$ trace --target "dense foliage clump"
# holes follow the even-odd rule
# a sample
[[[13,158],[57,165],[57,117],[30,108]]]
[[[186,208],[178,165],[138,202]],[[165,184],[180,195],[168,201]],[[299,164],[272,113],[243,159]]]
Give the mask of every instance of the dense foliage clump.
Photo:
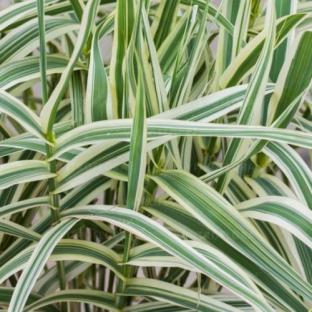
[[[311,172],[312,122],[312,102],[310,90],[312,74],[312,2],[287,0],[223,0],[220,4],[204,0],[29,0],[14,2],[0,14],[0,308],[11,312],[34,311],[92,311],[163,312],[308,311],[312,301],[312,176]]]

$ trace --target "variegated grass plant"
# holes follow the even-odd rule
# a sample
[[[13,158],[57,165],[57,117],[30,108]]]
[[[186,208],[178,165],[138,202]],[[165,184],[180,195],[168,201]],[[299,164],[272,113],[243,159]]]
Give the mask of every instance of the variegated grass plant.
[[[310,90],[312,71],[312,2],[295,0],[223,0],[220,5],[206,0],[27,0],[14,2],[0,13],[0,110],[1,114],[0,171],[0,306],[9,312],[38,311],[56,312],[103,311],[145,312],[194,311],[234,312],[239,311],[308,311],[312,303],[312,193],[311,156],[312,102]]]

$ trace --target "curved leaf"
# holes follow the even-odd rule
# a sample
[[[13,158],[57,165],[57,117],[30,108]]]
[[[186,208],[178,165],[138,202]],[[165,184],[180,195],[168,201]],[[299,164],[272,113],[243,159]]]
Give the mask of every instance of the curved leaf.
[[[205,312],[219,312],[223,311],[232,312],[238,312],[239,310],[215,299],[211,296],[204,295],[187,289],[164,282],[152,279],[148,279],[146,278],[142,279],[136,278],[138,279],[131,279],[127,281],[126,294],[134,296],[144,296],[151,297],[175,304],[189,309],[194,310]]]
[[[156,176],[151,177],[155,182],[196,218],[227,242],[239,251],[247,256],[269,273],[273,275],[278,279],[284,281],[288,286],[304,296],[308,298],[312,298],[312,289],[310,285],[304,281],[270,245],[266,243],[245,218],[218,193],[213,189],[192,175],[181,171],[168,171]]]
[[[36,136],[44,140],[43,134],[41,128],[40,119],[25,105],[20,101],[5,91],[0,89],[0,112],[7,114],[21,124],[25,129],[29,131]]]
[[[286,197],[270,196],[272,197],[264,197],[252,199],[241,203],[236,207],[247,217],[276,224],[290,232],[297,237],[312,249],[312,212],[297,200]]]
[[[134,211],[128,209],[118,208],[111,206],[104,206],[98,205],[96,206],[89,206],[69,209],[63,212],[63,216],[68,216],[83,219],[91,219],[107,221],[114,224],[155,244],[165,250],[169,253],[179,258],[201,272],[210,276],[255,306],[262,311],[270,311],[272,310],[261,295],[252,281],[248,282],[249,288],[244,282],[243,284],[235,279],[233,280],[234,276],[229,276],[218,266],[201,255],[175,235],[158,223]],[[246,283],[249,279],[245,276]]]
[[[4,215],[16,213],[22,211],[40,206],[48,206],[49,204],[49,198],[47,197],[38,197],[36,198],[27,199],[25,200],[16,202],[0,207],[0,217],[3,217]]]
[[[72,220],[65,220],[61,222],[53,228],[52,228],[44,234],[35,249],[27,263],[27,264],[14,290],[10,303],[9,307],[8,312],[22,312],[27,301],[29,295],[38,277],[53,249],[58,242],[67,231],[77,223],[77,220],[70,219]]]
[[[72,290],[65,290],[54,293],[46,296],[40,299],[25,307],[24,311],[32,311],[36,309],[41,309],[46,306],[56,303],[61,302],[74,302],[90,304],[97,307],[104,309],[108,309],[110,311],[115,312],[119,311],[114,305],[114,301],[115,299],[113,295],[106,293],[102,291],[92,290],[70,289]]]
[[[0,189],[4,189],[10,186],[17,184],[47,179],[56,176],[50,172],[49,167],[47,162],[36,160],[24,160],[22,161],[18,161],[0,165]]]

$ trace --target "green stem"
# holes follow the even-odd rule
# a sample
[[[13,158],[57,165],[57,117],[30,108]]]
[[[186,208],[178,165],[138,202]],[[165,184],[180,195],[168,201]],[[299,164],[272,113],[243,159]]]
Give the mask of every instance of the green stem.
[[[42,0],[37,0],[37,5],[38,19],[39,29],[40,51],[40,63],[41,81],[41,85],[42,99],[43,103],[46,103],[48,99],[48,94],[47,73],[47,65],[46,52],[45,31],[45,21],[44,16],[45,18],[44,7],[44,1]]]
[[[130,248],[132,243],[132,238],[130,233],[126,232],[125,235],[125,240],[123,254],[123,258],[122,262],[127,263],[129,259],[130,252]],[[124,187],[125,185],[124,183],[120,183],[118,190],[117,203],[122,205],[124,204],[124,200],[127,196],[127,191]],[[126,297],[121,295],[121,296],[117,295],[116,300],[116,305],[121,311],[125,306],[127,302],[127,298]],[[117,289],[117,293],[124,293],[126,286],[126,280],[124,281],[120,279],[118,280]],[[122,272],[123,276],[127,279],[131,276],[131,272],[129,266],[123,263],[122,268]]]
[[[48,93],[47,70],[46,48],[45,31],[45,9],[43,0],[37,0],[37,5],[38,19],[39,29],[40,51],[40,66],[41,82],[42,102],[43,106],[48,100]],[[58,195],[53,193],[56,188],[56,181],[54,177],[48,180],[48,187],[50,202],[53,208],[52,213],[54,221],[57,222],[60,218],[59,209],[60,211],[59,199]],[[57,270],[58,272],[60,289],[66,289],[66,280],[64,262],[57,262]],[[53,148],[48,143],[46,146],[46,159],[48,160],[53,154]],[[54,160],[49,163],[51,173],[56,173],[56,161]],[[50,143],[54,144],[54,134],[52,130],[51,132],[47,133],[47,137]],[[65,312],[67,311],[67,304],[61,304],[61,310]]]
[[[77,18],[78,18],[79,21],[81,21],[83,13],[83,7],[82,9],[80,2],[79,4],[79,0],[70,0],[71,6],[72,6]]]
[[[60,218],[60,211],[59,196],[58,194],[54,194],[54,190],[56,189],[56,181],[54,177],[49,179],[48,187],[50,203],[52,207],[52,215],[55,222],[57,222]],[[59,261],[58,263],[57,261],[57,268],[59,280],[59,285],[61,290],[67,289],[66,288],[66,276],[64,263],[63,261]],[[46,144],[47,159],[49,159],[53,154],[53,149],[50,145]],[[50,167],[50,171],[51,173],[55,173],[57,172],[56,167],[56,161],[54,160],[49,163]],[[61,306],[61,311],[65,311],[64,312],[68,311],[66,303],[62,303]],[[51,133],[48,137],[49,141],[52,143],[51,137],[53,137],[53,133],[51,136]]]
[[[133,269],[128,265],[124,264],[122,268],[122,272],[123,274],[126,279],[125,281],[120,280],[118,286],[118,293],[124,293],[125,291],[126,285],[126,281],[127,279],[132,277],[132,275]],[[123,257],[123,263],[127,263],[129,259],[131,246],[132,244],[132,234],[127,232],[125,237],[125,241]],[[127,297],[123,296],[117,296],[117,298],[116,303],[118,308],[121,309],[126,305]]]

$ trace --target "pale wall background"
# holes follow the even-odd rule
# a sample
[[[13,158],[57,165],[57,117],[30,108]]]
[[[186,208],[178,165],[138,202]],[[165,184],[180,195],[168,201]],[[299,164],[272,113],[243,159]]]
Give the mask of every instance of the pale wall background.
[[[10,0],[0,0],[0,10],[4,9],[5,8],[10,4]]]

